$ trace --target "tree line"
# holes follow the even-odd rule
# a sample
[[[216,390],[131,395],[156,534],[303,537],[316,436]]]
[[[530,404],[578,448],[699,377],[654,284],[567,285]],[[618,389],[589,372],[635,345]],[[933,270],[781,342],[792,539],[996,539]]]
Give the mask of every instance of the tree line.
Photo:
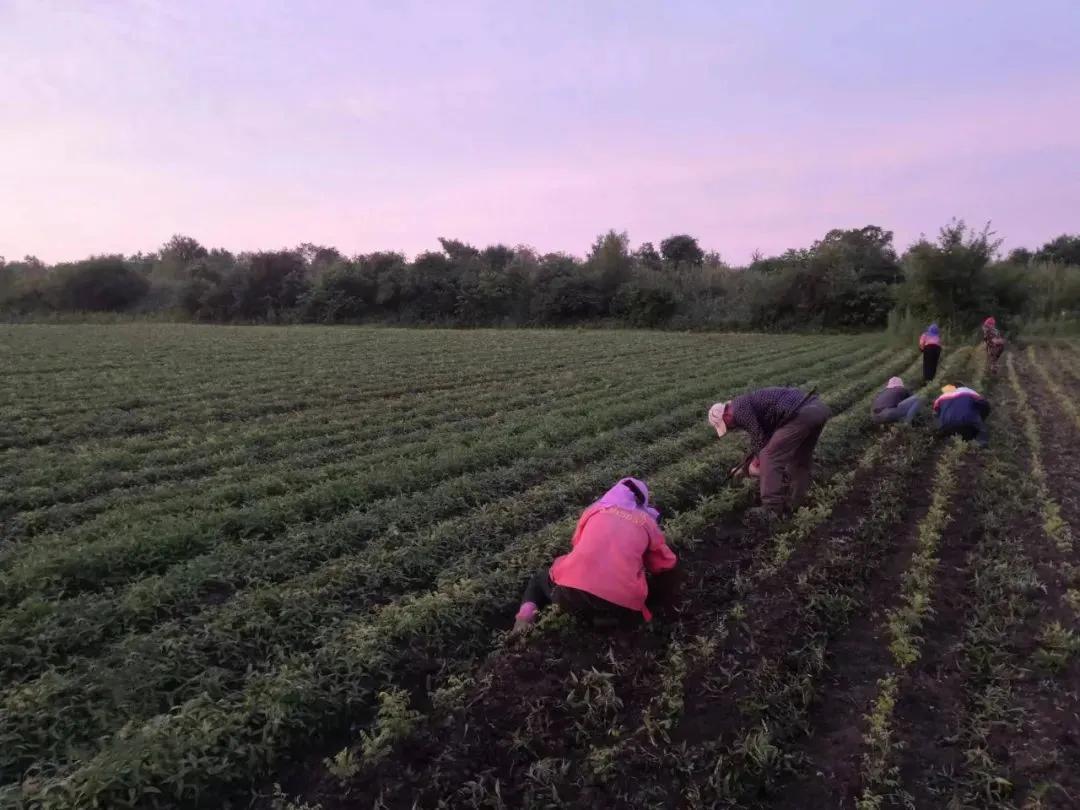
[[[978,230],[953,220],[933,239],[922,237],[899,256],[891,232],[876,226],[831,230],[810,246],[771,256],[756,255],[746,267],[731,267],[716,254],[703,251],[694,237],[683,234],[633,248],[625,231],[600,234],[584,258],[498,244],[480,248],[455,239],[439,238],[440,250],[421,253],[410,261],[400,252],[377,252],[347,257],[335,248],[306,243],[292,249],[234,254],[224,249],[208,249],[191,237],[176,235],[153,254],[99,256],[48,266],[32,257],[10,263],[0,258],[0,314],[9,319],[42,317],[51,313],[106,312],[157,313],[196,321],[258,323],[380,323],[455,326],[558,326],[602,323],[676,329],[835,330],[883,327],[893,312],[966,330],[991,311],[1001,320],[1074,318],[1080,315],[1080,235],[1062,235],[1036,250],[1018,249],[1000,256],[1000,243],[988,227]]]

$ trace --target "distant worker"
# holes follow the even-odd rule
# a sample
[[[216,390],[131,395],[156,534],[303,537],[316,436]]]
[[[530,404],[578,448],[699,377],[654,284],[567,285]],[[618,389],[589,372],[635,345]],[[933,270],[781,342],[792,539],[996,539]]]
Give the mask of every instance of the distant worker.
[[[932,406],[937,418],[938,435],[945,437],[958,435],[966,441],[975,440],[982,448],[987,446],[989,437],[986,422],[991,410],[989,402],[971,388],[946,385]]]
[[[942,350],[938,324],[932,323],[924,333],[920,336],[919,347],[923,360],[923,374],[925,383],[932,381],[936,374]]]
[[[539,610],[552,603],[580,616],[602,623],[612,624],[652,618],[645,601],[650,593],[646,574],[658,575],[675,569],[677,561],[657,523],[659,514],[649,503],[649,490],[643,481],[625,477],[582,513],[571,541],[571,551],[555,560],[551,567],[535,573],[527,585],[515,621],[514,632],[521,632],[535,622]]]
[[[911,394],[900,377],[895,376],[889,379],[885,388],[875,396],[871,406],[871,412],[873,421],[878,424],[884,424],[901,422],[911,424],[919,412],[921,405],[920,397]]]
[[[813,452],[824,426],[832,414],[828,406],[812,392],[806,393],[796,388],[770,387],[757,390],[713,405],[708,414],[709,421],[721,438],[730,430],[743,430],[749,435],[751,459],[745,469],[741,466],[732,470],[733,474],[759,477],[762,509],[773,516],[797,508],[808,491],[812,469]]]
[[[984,342],[989,363],[989,370],[993,373],[997,373],[999,360],[1005,348],[1005,339],[997,327],[995,317],[989,316],[983,323],[982,330]]]

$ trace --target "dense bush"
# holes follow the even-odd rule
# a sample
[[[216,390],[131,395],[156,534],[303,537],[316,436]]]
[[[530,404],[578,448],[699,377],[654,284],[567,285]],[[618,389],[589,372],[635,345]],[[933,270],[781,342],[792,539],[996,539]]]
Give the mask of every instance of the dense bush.
[[[440,239],[440,250],[422,253],[409,262],[401,253],[379,252],[346,258],[336,248],[305,243],[291,250],[239,254],[207,249],[190,237],[174,236],[155,254],[100,257],[50,268],[30,257],[20,262],[0,263],[0,313],[18,317],[43,312],[93,311],[172,312],[191,319],[218,322],[392,323],[446,325],[567,325],[604,322],[643,327],[778,330],[801,329],[843,330],[884,327],[892,311],[913,323],[935,319],[953,329],[968,330],[990,311],[1006,321],[1067,319],[1080,315],[1080,266],[1080,236],[1062,235],[1036,251],[1015,249],[1005,261],[998,260],[998,243],[988,230],[974,231],[959,221],[942,228],[937,240],[920,239],[900,257],[893,246],[893,233],[876,226],[830,231],[810,246],[771,256],[756,255],[747,268],[729,268],[718,255],[704,252],[693,237],[682,233],[632,249],[627,233],[611,230],[599,235],[583,260],[563,253],[540,255],[528,248],[494,245],[481,249],[454,239]]]
[[[899,307],[925,320],[935,320],[962,331],[974,329],[987,314],[994,314],[1000,322],[1016,326],[1020,321],[1080,317],[1080,266],[1035,258],[1055,254],[1063,255],[1068,245],[1080,242],[1080,238],[1063,236],[1049,243],[1037,252],[1014,250],[1005,261],[996,261],[998,242],[987,227],[978,232],[959,220],[941,229],[937,241],[922,239],[908,250],[904,258],[905,280],[899,291]]]
[[[131,266],[130,262],[119,256],[101,256],[79,262],[55,266],[50,273],[38,276],[34,282],[22,283],[20,279],[11,279],[9,298],[11,308],[23,312],[37,310],[96,312],[121,311],[130,309],[147,295],[150,285],[146,277]]]

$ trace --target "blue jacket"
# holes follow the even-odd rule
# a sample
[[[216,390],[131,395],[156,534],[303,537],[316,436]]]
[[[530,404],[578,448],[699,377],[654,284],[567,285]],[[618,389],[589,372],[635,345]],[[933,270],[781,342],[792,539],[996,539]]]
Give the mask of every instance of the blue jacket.
[[[961,388],[954,392],[940,396],[935,402],[933,408],[938,417],[940,429],[960,428],[966,426],[977,427],[981,426],[983,420],[989,416],[990,406],[988,402],[973,390]]]

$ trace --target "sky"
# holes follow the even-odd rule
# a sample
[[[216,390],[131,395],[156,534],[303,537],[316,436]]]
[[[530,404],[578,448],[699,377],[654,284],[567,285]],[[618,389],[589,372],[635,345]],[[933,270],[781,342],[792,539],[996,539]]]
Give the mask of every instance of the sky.
[[[95,254],[154,250],[176,232],[233,251],[330,244],[349,254],[394,248],[410,255],[437,247],[440,235],[483,245],[498,242],[583,255],[600,232],[625,229],[634,245],[688,232],[732,263],[809,244],[832,228],[876,224],[894,231],[900,249],[958,216],[980,226],[989,220],[1005,246],[1037,246],[1062,232],[1080,232],[1080,8],[1074,0],[723,2],[718,0],[425,2],[198,0],[0,0],[0,255],[15,259],[31,253],[51,263]]]

